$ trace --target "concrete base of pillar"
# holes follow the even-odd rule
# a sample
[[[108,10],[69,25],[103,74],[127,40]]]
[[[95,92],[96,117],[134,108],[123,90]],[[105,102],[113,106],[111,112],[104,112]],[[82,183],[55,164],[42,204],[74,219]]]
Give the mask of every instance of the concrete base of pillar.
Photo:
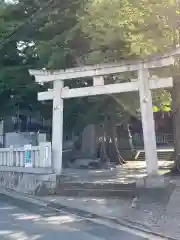
[[[7,189],[11,189],[16,191],[19,192],[33,195],[38,194],[42,194],[42,192],[46,193],[46,192],[50,194],[51,193],[53,194],[55,190],[56,186],[56,175],[54,174],[33,174],[14,172],[0,172],[0,187],[3,187]]]
[[[170,182],[169,178],[167,178],[163,176],[158,175],[156,176],[148,176],[143,178],[136,181],[136,187],[139,188],[146,188],[150,189],[155,188],[167,188],[165,187],[169,186]]]

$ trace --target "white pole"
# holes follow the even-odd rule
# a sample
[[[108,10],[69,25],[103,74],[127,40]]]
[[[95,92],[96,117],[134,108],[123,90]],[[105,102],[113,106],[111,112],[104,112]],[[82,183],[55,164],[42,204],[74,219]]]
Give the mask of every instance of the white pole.
[[[54,93],[53,104],[53,113],[52,132],[52,152],[53,168],[54,172],[58,175],[61,174],[62,170],[62,155],[63,135],[63,99],[61,98],[61,94],[64,82],[60,80],[57,80],[53,82],[53,88]]]
[[[156,147],[156,142],[155,129],[153,113],[152,97],[149,82],[149,74],[148,69],[144,68],[143,64],[142,63],[139,72],[138,70],[139,83],[140,105],[141,109],[142,123],[143,128],[144,144],[146,159],[147,168],[147,172],[148,176],[157,175],[158,173],[158,163]]]

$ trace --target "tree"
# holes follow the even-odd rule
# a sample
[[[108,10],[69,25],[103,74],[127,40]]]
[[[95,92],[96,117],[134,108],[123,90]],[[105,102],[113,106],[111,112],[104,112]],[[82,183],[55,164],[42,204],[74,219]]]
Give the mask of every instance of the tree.
[[[172,45],[172,30],[169,21],[167,26],[166,16],[170,16],[175,6],[167,1],[162,1],[159,3],[152,1],[143,1],[138,2],[124,1],[118,2],[120,1],[113,0],[112,2],[102,1],[88,1],[84,12],[81,8],[76,16],[72,14],[73,20],[76,19],[75,24],[70,24],[71,28],[63,34],[58,34],[51,40],[52,45],[46,42],[40,43],[41,49],[48,49],[48,45],[53,48],[54,41],[56,44],[55,50],[58,54],[58,58],[52,58],[52,60],[47,66],[51,68],[58,68],[61,66],[55,60],[60,58],[62,50],[58,51],[60,43],[68,53],[69,59],[73,59],[70,65],[66,64],[66,66],[75,65],[79,63],[95,63],[101,61],[108,61],[132,58],[142,58],[156,52],[162,52],[170,46]],[[42,31],[50,31],[52,34],[52,29],[57,28],[57,24],[47,24],[48,28],[44,27]],[[79,54],[77,53],[79,49],[77,45],[76,39],[78,39],[82,46],[86,46]],[[119,103],[127,108],[127,101],[121,96]],[[156,101],[164,95],[169,95],[164,92],[159,97],[155,97]],[[70,7],[69,13],[74,13],[74,9]],[[68,18],[63,18],[63,20],[66,26]],[[55,13],[54,19],[59,19]],[[80,38],[77,38],[77,33],[80,33]],[[155,13],[159,11],[159,16]],[[78,10],[80,5],[78,1]],[[66,59],[64,54],[62,58]],[[76,49],[72,48],[76,45]],[[125,80],[128,76],[124,76]],[[138,20],[140,24],[137,25]],[[62,38],[64,43],[61,42]],[[40,55],[42,56],[42,51]],[[113,17],[111,14],[112,11]]]
[[[5,3],[0,3],[0,20],[1,24],[0,31],[0,69],[1,67],[0,76],[0,98],[1,102],[0,111],[0,117],[3,118],[6,116],[13,115],[17,113],[17,109],[21,111],[28,110],[30,111],[32,115],[37,115],[37,113],[41,107],[41,104],[37,100],[37,92],[45,89],[43,86],[36,84],[33,77],[29,75],[28,70],[31,66],[35,64],[36,58],[26,53],[26,47],[23,43],[21,47],[21,42],[16,39],[9,39],[6,43],[6,39],[16,27],[20,25],[21,15],[20,14],[14,18],[14,12],[10,11],[14,8],[18,6]]]
[[[27,74],[27,84],[33,83],[32,88],[28,88],[27,92],[21,91],[18,86],[22,84],[23,78],[18,77],[18,81],[13,78],[14,74],[8,77],[12,80],[12,86],[8,81],[8,89],[16,89],[16,96],[19,96],[18,103],[21,106],[27,106],[30,102],[33,103],[33,109],[39,109],[44,107],[34,99],[38,91],[49,87],[48,85],[44,87],[34,84],[33,80],[27,73],[27,68],[38,68],[61,69],[83,64],[95,63],[122,60],[131,58],[143,58],[153,53],[162,52],[169,48],[172,44],[172,26],[177,23],[177,18],[172,14],[175,8],[173,1],[163,0],[159,2],[152,0],[142,0],[138,1],[124,0],[120,1],[116,0],[109,1],[81,0],[68,0],[58,1],[54,0],[49,2],[42,0],[38,1],[34,0],[29,1],[21,0],[16,4],[4,5],[0,14],[2,23],[2,32],[0,28],[1,41],[13,30],[19,26],[18,30],[13,36],[14,47],[13,49],[16,53],[17,61],[16,65],[19,66],[19,74]],[[100,103],[112,103],[116,112],[124,110],[137,117],[135,109],[139,106],[138,101],[133,101],[131,94],[127,97],[125,93],[119,96],[109,96],[106,98],[95,99],[90,101],[82,99],[75,101],[70,100],[66,102],[65,115],[65,123],[66,128],[70,128],[77,127],[79,122],[84,125],[87,120],[86,116],[90,116],[87,106],[94,111]],[[158,106],[162,107],[162,98],[169,97],[168,92],[155,93],[154,101]],[[124,74],[110,78],[105,80],[109,82],[124,81],[135,76]],[[82,86],[89,84],[88,80],[81,79],[73,82],[73,87]],[[91,121],[101,121],[101,114],[96,113]],[[2,47],[2,50],[10,54],[9,48]],[[111,123],[114,122],[112,114],[106,113],[110,115]],[[6,81],[2,78],[2,85]],[[164,68],[163,73],[165,74],[167,70]],[[68,82],[67,85],[72,85],[72,82]],[[113,130],[108,134],[112,136]],[[8,66],[12,69],[12,63]],[[26,24],[22,25],[25,20]],[[158,75],[163,74],[158,72]]]
[[[93,61],[100,58],[96,56],[99,54],[105,62],[112,58],[108,50],[109,48],[113,50],[114,55],[113,58],[120,59],[122,55],[119,53],[121,52],[125,58],[133,57],[140,58],[144,58],[156,53],[166,52],[168,49],[176,46],[179,42],[180,37],[179,32],[180,21],[179,10],[179,5],[176,1],[162,0],[161,1],[145,0],[136,1],[126,0],[121,1],[113,0],[110,2],[104,0],[98,1],[92,0],[88,1],[84,10],[79,17],[81,28],[85,35],[91,39],[91,49],[102,49],[105,51],[92,51],[91,53],[87,53],[86,61]],[[179,110],[180,103],[178,99],[180,99],[179,92],[179,62],[178,65],[170,71],[170,69],[161,69],[161,72],[156,72],[157,75],[161,75],[162,71],[166,76],[170,73],[174,80],[173,101],[173,109],[175,121],[175,141],[176,163],[178,162],[180,149],[179,147],[180,137],[179,118],[180,108]],[[165,102],[171,102],[170,94],[166,91],[162,91],[160,95],[156,93],[155,100],[160,100],[166,96],[167,98]],[[160,101],[158,105],[163,106],[162,101]],[[128,51],[124,51],[124,46],[125,46]],[[121,103],[123,100],[121,97]]]

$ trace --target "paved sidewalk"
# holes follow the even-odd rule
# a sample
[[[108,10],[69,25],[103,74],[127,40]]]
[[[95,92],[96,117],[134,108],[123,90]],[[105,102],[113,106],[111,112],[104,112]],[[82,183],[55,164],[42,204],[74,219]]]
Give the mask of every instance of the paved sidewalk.
[[[132,199],[116,199],[94,198],[89,198],[59,197],[55,196],[41,197],[40,199],[43,201],[47,201],[61,207],[62,205],[70,208],[74,208],[80,210],[85,211],[99,215],[99,216],[118,220],[121,222],[122,220],[135,226],[140,227],[153,232],[158,233],[162,235],[171,237],[175,239],[180,239],[180,187],[177,187],[173,190],[169,189],[162,197],[162,194],[152,199],[147,196],[140,197],[136,202],[134,207],[132,207]]]
[[[95,170],[79,169],[73,169],[71,168],[63,169],[63,176],[66,176],[67,179],[64,180],[68,181],[73,182],[73,181],[78,182],[84,182],[99,183],[103,184],[110,183],[120,183],[125,184],[132,183],[139,179],[144,177],[147,175],[146,170],[146,162],[144,161],[127,161],[127,163],[122,165],[123,166],[117,166],[117,168],[113,169],[99,169]],[[160,160],[162,161],[158,161],[159,171],[159,175],[162,175],[168,173],[173,165],[173,161],[166,161]]]
[[[69,205],[69,207],[59,199],[54,200],[56,199],[51,200],[47,198],[37,198],[23,194],[18,193],[14,191],[6,190],[8,189],[1,188],[0,191],[1,199],[3,196],[3,194],[6,199],[7,197],[8,202],[16,202],[17,206],[19,206],[23,208],[28,205],[33,211],[35,210],[37,206],[40,211],[44,208],[50,209],[61,212],[62,213],[74,214],[77,216],[81,217],[83,219],[88,219],[98,223],[99,221],[107,226],[111,226],[114,228],[118,227],[118,229],[121,228],[126,229],[126,231],[135,232],[137,232],[139,235],[144,236],[148,239],[171,240],[178,240],[179,238],[167,236],[165,236],[164,232],[163,234],[156,232],[144,225],[131,222],[119,217],[115,218],[113,212],[111,217],[106,214],[103,215],[102,211],[92,211],[88,213],[86,209],[87,208],[81,208],[77,206]],[[111,199],[114,201],[107,201],[113,204],[117,202]],[[96,199],[92,199],[92,201],[96,201]],[[96,212],[96,215],[91,213]],[[97,210],[98,205],[95,210]],[[75,200],[78,201],[78,199]],[[85,199],[80,199],[83,200]],[[75,203],[74,201],[73,204]]]

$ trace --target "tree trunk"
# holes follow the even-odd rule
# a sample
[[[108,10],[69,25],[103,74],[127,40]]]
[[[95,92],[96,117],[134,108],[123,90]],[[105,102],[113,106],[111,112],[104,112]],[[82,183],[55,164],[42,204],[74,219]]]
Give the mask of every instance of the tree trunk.
[[[179,158],[180,150],[180,78],[178,75],[173,77],[173,81],[172,98],[172,103],[173,121],[173,125],[174,143],[174,149],[175,153],[174,170],[179,170],[180,166],[180,156]]]
[[[104,133],[103,138],[101,144],[100,159],[102,164],[107,164],[107,166],[110,162],[114,164],[122,164],[125,162],[123,158],[121,156],[119,151],[118,142],[118,138],[116,130],[116,113],[114,109],[115,109],[115,102],[113,101],[109,101],[106,107],[104,121]]]
[[[109,136],[110,142],[109,140],[110,149],[109,158],[110,156],[110,161],[116,164],[123,164],[125,162],[123,158],[121,156],[119,151],[118,142],[118,138],[116,130],[116,122],[115,115],[114,111],[112,111],[110,112],[109,121]]]
[[[102,167],[108,166],[110,162],[110,160],[107,153],[107,131],[106,131],[108,123],[107,122],[107,116],[105,116],[104,121],[103,128],[103,132],[102,141],[100,147],[100,162]]]

